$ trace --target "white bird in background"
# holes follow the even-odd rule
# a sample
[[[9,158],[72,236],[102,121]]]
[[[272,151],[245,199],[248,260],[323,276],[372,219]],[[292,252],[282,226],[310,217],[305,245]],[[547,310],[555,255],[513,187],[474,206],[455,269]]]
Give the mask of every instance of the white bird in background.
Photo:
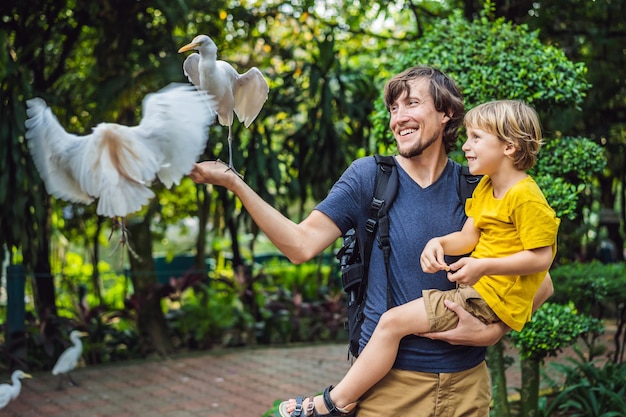
[[[70,372],[74,370],[82,354],[83,346],[80,339],[83,337],[88,336],[88,333],[82,332],[74,329],[70,334],[70,338],[72,345],[63,352],[59,357],[52,370],[52,375],[60,375],[59,383],[57,389],[61,389],[62,387],[63,376],[66,375],[71,383],[74,385],[78,385],[71,377]]]
[[[20,379],[27,378],[31,378],[32,376],[20,370],[15,370],[12,374],[11,379],[12,381],[12,385],[8,384],[0,384],[0,409],[6,407],[8,403],[12,400],[16,399],[19,395],[21,391],[21,383]]]
[[[97,214],[108,217],[123,217],[140,209],[155,195],[149,187],[156,177],[168,188],[174,184],[178,185],[183,175],[188,174],[205,148],[208,137],[208,128],[214,121],[214,104],[211,98],[188,85],[179,84],[169,86],[156,93],[148,94],[143,101],[142,119],[139,125],[130,127],[112,123],[99,123],[89,135],[79,136],[66,132],[43,99],[35,98],[27,101],[26,139],[36,166],[49,194],[67,201],[88,204],[98,199]]]
[[[200,52],[189,55],[183,63],[183,69],[190,82],[198,88],[215,97],[217,104],[217,111],[219,123],[223,126],[228,126],[229,167],[234,170],[232,159],[232,125],[234,120],[233,111],[247,129],[256,118],[268,97],[269,87],[267,82],[259,69],[253,67],[243,74],[239,74],[229,63],[217,59],[217,47],[213,40],[207,35],[197,35],[192,42],[182,47],[177,51],[180,53],[194,49]]]

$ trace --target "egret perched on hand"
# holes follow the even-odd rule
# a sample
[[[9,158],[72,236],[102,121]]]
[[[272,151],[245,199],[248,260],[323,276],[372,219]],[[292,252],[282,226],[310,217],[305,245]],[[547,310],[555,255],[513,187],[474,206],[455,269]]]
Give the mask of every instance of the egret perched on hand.
[[[72,345],[63,352],[59,357],[52,370],[52,375],[60,375],[59,383],[56,389],[61,389],[62,387],[63,375],[67,375],[70,382],[74,385],[78,385],[71,377],[70,373],[76,366],[82,354],[83,347],[80,338],[88,335],[87,333],[76,330],[73,330],[70,334],[70,338]]]
[[[37,169],[45,184],[48,193],[60,199],[87,204],[98,198],[97,214],[108,217],[123,217],[140,209],[155,195],[149,187],[157,176],[167,188],[179,183],[182,176],[189,173],[206,146],[208,127],[213,123],[215,115],[211,98],[188,85],[171,85],[156,93],[148,94],[143,101],[143,116],[139,125],[130,127],[112,123],[99,123],[89,135],[79,136],[67,133],[41,98],[35,98],[27,101],[26,138]]]
[[[12,385],[8,384],[0,384],[0,409],[4,408],[10,401],[15,399],[19,396],[21,389],[21,383],[20,379],[25,378],[31,378],[31,375],[24,372],[20,370],[15,370],[12,374],[11,378],[12,382]]]
[[[228,126],[229,167],[234,170],[232,160],[232,125],[234,120],[233,111],[237,116],[239,121],[247,127],[252,123],[259,113],[268,97],[269,87],[267,82],[259,69],[253,67],[243,74],[239,74],[229,63],[217,59],[217,47],[213,40],[207,35],[197,35],[192,42],[182,47],[177,51],[180,53],[194,49],[200,52],[189,55],[184,62],[183,69],[190,82],[200,89],[215,97],[219,123],[223,126]]]

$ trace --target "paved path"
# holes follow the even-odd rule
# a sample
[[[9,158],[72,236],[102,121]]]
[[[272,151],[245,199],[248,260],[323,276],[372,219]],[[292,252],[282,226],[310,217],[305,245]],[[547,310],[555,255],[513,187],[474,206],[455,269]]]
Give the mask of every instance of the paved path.
[[[152,360],[79,368],[72,375],[79,385],[57,390],[58,380],[49,373],[33,374],[33,379],[24,379],[21,395],[0,412],[1,417],[127,417],[162,416],[181,417],[238,416],[261,417],[277,399],[285,399],[298,394],[313,394],[323,389],[324,385],[339,381],[349,367],[346,344],[282,348],[232,349],[164,360]]]
[[[260,417],[273,406],[274,400],[291,398],[296,395],[310,395],[319,392],[327,385],[338,382],[349,368],[346,343],[306,346],[245,348],[217,350],[163,360],[126,361],[115,364],[77,368],[72,377],[81,385],[57,390],[58,380],[49,373],[34,373],[32,379],[24,379],[21,395],[0,412],[0,417],[153,417],[159,416],[178,417]],[[516,392],[520,385],[519,363],[507,368],[507,383],[510,393]],[[560,361],[573,354],[570,348],[556,358],[550,358],[545,362]],[[604,336],[606,345],[611,346],[610,336],[615,332],[608,329]],[[0,382],[8,382],[9,377],[5,374]],[[516,358],[517,354],[506,352]]]

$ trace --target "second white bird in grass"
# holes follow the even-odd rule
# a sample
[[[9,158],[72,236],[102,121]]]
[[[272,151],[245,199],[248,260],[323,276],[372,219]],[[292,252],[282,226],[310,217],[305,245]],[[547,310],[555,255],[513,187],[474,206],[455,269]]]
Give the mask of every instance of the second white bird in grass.
[[[82,354],[83,346],[80,339],[88,335],[87,333],[76,330],[73,330],[70,334],[70,339],[72,343],[72,346],[68,347],[59,357],[52,370],[52,375],[60,375],[58,389],[62,389],[63,375],[67,376],[68,380],[74,385],[78,385],[71,377],[70,372],[74,370]]]
[[[139,210],[155,195],[149,187],[156,177],[168,188],[179,183],[183,175],[188,174],[205,148],[208,137],[208,128],[215,119],[214,104],[211,98],[188,85],[179,84],[169,86],[158,92],[146,96],[143,102],[141,122],[136,126],[125,126],[113,123],[99,123],[90,135],[80,136],[67,133],[42,98],[35,98],[27,101],[26,139],[36,166],[49,194],[67,201],[88,204],[98,198],[97,214],[108,217],[123,217]]]
[[[183,63],[183,69],[190,82],[200,89],[215,97],[219,124],[228,127],[229,167],[233,170],[232,155],[232,126],[234,119],[233,112],[245,127],[249,127],[258,115],[268,97],[269,86],[259,68],[253,67],[243,74],[239,74],[229,63],[217,59],[217,47],[213,40],[207,35],[197,35],[192,42],[180,48],[179,53],[194,50],[200,52],[189,55]]]
[[[10,401],[16,399],[19,395],[21,391],[21,379],[26,378],[31,378],[31,375],[24,372],[20,370],[14,370],[11,377],[12,384],[0,384],[0,409],[6,407]]]

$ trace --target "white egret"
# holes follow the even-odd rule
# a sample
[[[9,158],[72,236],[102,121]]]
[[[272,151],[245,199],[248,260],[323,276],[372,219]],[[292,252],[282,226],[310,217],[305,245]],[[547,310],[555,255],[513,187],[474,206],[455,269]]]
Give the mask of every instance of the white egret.
[[[177,51],[180,53],[195,49],[200,53],[194,53],[188,56],[183,64],[184,73],[192,84],[201,90],[206,91],[216,99],[218,120],[221,125],[228,126],[229,167],[234,170],[232,160],[232,125],[234,120],[233,111],[237,116],[239,120],[245,127],[249,127],[261,110],[268,97],[269,86],[259,68],[253,67],[243,74],[239,74],[229,63],[217,59],[217,47],[213,40],[207,35],[197,35],[192,42],[182,47]]]
[[[178,185],[183,175],[188,174],[205,148],[208,137],[208,128],[214,119],[213,102],[207,95],[197,92],[191,85],[171,85],[156,93],[148,94],[143,101],[143,116],[139,125],[130,127],[112,123],[99,123],[89,135],[79,136],[67,133],[41,98],[35,98],[27,101],[26,139],[36,166],[48,192],[55,197],[72,202],[88,204],[98,199],[97,214],[108,217],[123,217],[140,209],[155,195],[149,187],[156,177],[168,188],[174,184]]]
[[[11,378],[12,384],[0,384],[0,409],[6,407],[8,403],[12,400],[16,399],[19,395],[21,391],[21,379],[26,378],[31,378],[31,375],[24,372],[20,370],[15,370],[12,374]]]
[[[70,334],[70,338],[72,345],[63,352],[59,357],[52,370],[52,375],[60,375],[59,382],[57,389],[61,389],[62,387],[63,376],[66,375],[70,382],[74,385],[78,385],[71,377],[70,372],[74,370],[82,354],[83,346],[80,339],[83,337],[88,336],[88,333],[82,332],[74,329]]]

